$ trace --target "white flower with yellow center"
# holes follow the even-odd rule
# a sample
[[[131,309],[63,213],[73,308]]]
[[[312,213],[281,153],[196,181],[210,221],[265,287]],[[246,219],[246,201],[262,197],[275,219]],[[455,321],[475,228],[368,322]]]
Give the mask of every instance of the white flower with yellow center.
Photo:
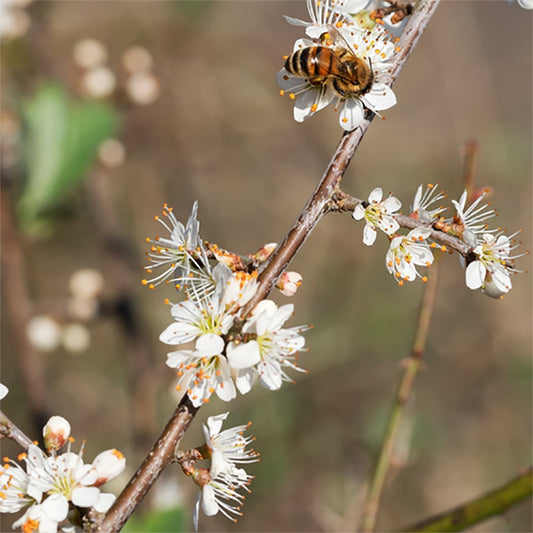
[[[369,246],[375,243],[378,228],[388,235],[391,235],[397,231],[399,226],[392,213],[398,211],[401,207],[401,202],[395,197],[390,195],[383,201],[383,193],[382,189],[378,187],[371,192],[367,201],[361,203],[356,206],[352,215],[355,220],[360,220],[364,219],[366,223],[363,233],[363,243]]]
[[[429,246],[425,240],[430,236],[432,229],[424,227],[417,227],[409,232],[407,235],[399,235],[392,238],[390,244],[389,249],[386,255],[386,265],[387,269],[395,278],[400,286],[405,281],[412,281],[420,276],[424,282],[426,278],[420,275],[415,266],[430,266],[434,259]]]
[[[466,285],[473,290],[480,289],[486,294],[495,298],[500,298],[512,289],[510,274],[518,272],[513,265],[515,259],[522,255],[510,256],[511,252],[520,243],[515,243],[513,238],[515,234],[508,236],[502,234],[496,235],[490,233],[486,233],[482,235],[482,240],[472,251],[472,255],[476,258],[468,264],[465,274],[466,280]]]
[[[279,307],[271,300],[262,300],[255,308],[251,316],[244,325],[242,333],[251,337],[251,341],[238,343],[229,343],[227,349],[228,361],[232,367],[239,370],[236,380],[236,386],[243,395],[250,390],[256,376],[262,385],[271,390],[278,390],[284,381],[295,381],[286,374],[285,369],[289,368],[302,372],[307,372],[296,365],[297,352],[302,351],[305,344],[305,339],[301,334],[311,326],[300,326],[284,329],[283,325],[293,313],[294,306],[290,304]]]

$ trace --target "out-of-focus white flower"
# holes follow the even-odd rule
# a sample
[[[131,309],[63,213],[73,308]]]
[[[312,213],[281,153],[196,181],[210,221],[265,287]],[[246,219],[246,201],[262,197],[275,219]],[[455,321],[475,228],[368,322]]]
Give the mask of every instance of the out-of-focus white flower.
[[[231,367],[239,370],[236,380],[237,387],[242,394],[247,393],[251,388],[257,376],[262,385],[271,390],[278,390],[284,381],[295,382],[285,372],[286,367],[302,372],[306,372],[295,364],[297,359],[296,353],[303,350],[305,339],[301,334],[311,326],[299,326],[286,329],[281,328],[287,319],[292,315],[294,307],[291,303],[280,307],[270,300],[263,300],[255,307],[251,316],[244,325],[242,330],[243,334],[250,334],[254,340],[237,343],[229,342],[227,349],[227,356]]]
[[[90,98],[100,99],[110,96],[116,87],[116,78],[114,73],[108,68],[106,66],[100,65],[87,70],[81,78],[80,83],[82,91]]]
[[[363,243],[370,246],[375,243],[377,233],[377,227],[390,236],[398,230],[399,225],[392,213],[398,211],[401,207],[401,202],[395,197],[391,195],[383,201],[383,193],[382,189],[378,187],[373,190],[370,194],[367,202],[362,202],[356,206],[352,215],[355,220],[360,220],[365,219],[366,223],[363,233]]]
[[[473,249],[472,253],[476,258],[468,264],[465,271],[466,285],[473,290],[480,289],[489,296],[496,298],[500,298],[508,292],[512,287],[510,274],[517,272],[513,265],[515,259],[521,256],[511,256],[511,251],[520,243],[514,244],[513,238],[516,233],[510,236],[501,234],[495,235],[491,233],[485,233],[482,237],[482,241]]]
[[[66,351],[72,354],[78,354],[86,350],[90,344],[90,334],[88,329],[84,325],[77,323],[65,324],[62,329],[62,344]]]
[[[456,209],[456,214],[452,219],[448,221],[451,225],[452,233],[463,239],[465,243],[472,247],[476,246],[478,239],[482,234],[493,233],[498,230],[488,230],[485,221],[486,220],[495,216],[495,209],[489,209],[489,204],[480,205],[486,194],[485,190],[469,207],[465,209],[467,198],[467,191],[465,190],[458,201],[452,199],[452,203]]]
[[[129,48],[122,54],[122,62],[124,67],[131,75],[139,72],[148,71],[153,67],[153,58],[150,52],[146,48],[137,45]]]
[[[526,9],[533,9],[533,0],[517,0],[519,5],[523,8]]]
[[[403,285],[403,281],[412,281],[419,277],[425,280],[417,271],[416,266],[430,266],[434,259],[429,246],[425,240],[431,235],[431,228],[421,227],[417,227],[409,232],[407,235],[399,235],[392,238],[390,244],[389,249],[386,255],[386,263],[387,269],[395,278],[399,285]]]
[[[106,47],[98,40],[90,38],[78,40],[75,44],[72,51],[74,61],[82,68],[87,69],[92,69],[102,65],[107,61],[108,55]]]
[[[98,270],[91,268],[79,269],[71,275],[69,281],[69,288],[72,294],[75,298],[88,299],[96,298],[102,291],[104,287],[104,279],[102,275]]]
[[[51,417],[46,424],[43,429],[44,445],[48,452],[57,451],[65,444],[70,435],[71,427],[69,422],[65,418],[56,415]]]
[[[61,329],[58,323],[48,315],[39,315],[31,318],[27,325],[26,331],[28,339],[31,345],[38,350],[44,352],[51,351],[57,348],[61,341]]]
[[[126,91],[129,97],[135,104],[142,105],[149,105],[153,103],[158,99],[160,92],[160,84],[158,79],[153,73],[141,71],[134,74],[129,77],[126,83]]]
[[[443,192],[438,192],[437,185],[428,184],[426,188],[421,185],[418,188],[413,203],[410,216],[427,224],[431,223],[438,215],[446,210],[445,206],[430,207],[434,204],[447,197]]]
[[[285,296],[293,296],[302,283],[302,277],[299,273],[290,271],[288,272],[284,272],[277,281],[276,286]]]
[[[101,163],[107,167],[112,168],[118,167],[124,162],[126,155],[124,144],[117,139],[110,138],[101,143],[98,149],[98,157]]]

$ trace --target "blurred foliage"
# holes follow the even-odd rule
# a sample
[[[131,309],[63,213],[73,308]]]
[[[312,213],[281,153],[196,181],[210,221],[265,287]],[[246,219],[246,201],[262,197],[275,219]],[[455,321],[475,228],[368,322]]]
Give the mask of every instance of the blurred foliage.
[[[119,118],[110,106],[97,102],[79,102],[72,99],[64,88],[57,84],[46,84],[39,87],[33,96],[26,99],[23,103],[25,160],[27,172],[27,180],[24,185],[18,207],[18,212],[22,226],[34,233],[43,230],[43,220],[50,211],[62,203],[73,189],[83,181],[101,143],[115,133]]]
[[[178,533],[190,530],[185,526],[186,522],[183,508],[175,508],[177,509],[158,510],[146,512],[141,518],[137,518],[134,514],[121,531],[125,533],[156,533],[169,532]]]

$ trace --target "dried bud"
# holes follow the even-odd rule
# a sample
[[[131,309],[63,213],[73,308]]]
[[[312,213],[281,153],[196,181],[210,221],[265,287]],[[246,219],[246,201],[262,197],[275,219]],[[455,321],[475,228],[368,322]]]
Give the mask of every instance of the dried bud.
[[[295,272],[284,272],[281,276],[275,286],[281,291],[281,293],[287,296],[293,296],[302,283],[302,277],[299,273]]]
[[[44,427],[43,430],[44,443],[45,447],[48,452],[54,452],[62,447],[70,436],[71,427],[68,421],[64,418],[60,416],[52,416]]]
[[[126,460],[123,454],[119,451],[115,449],[109,449],[99,454],[94,460],[92,464],[93,468],[97,471],[98,478],[94,484],[94,486],[98,487],[121,474],[125,470]]]

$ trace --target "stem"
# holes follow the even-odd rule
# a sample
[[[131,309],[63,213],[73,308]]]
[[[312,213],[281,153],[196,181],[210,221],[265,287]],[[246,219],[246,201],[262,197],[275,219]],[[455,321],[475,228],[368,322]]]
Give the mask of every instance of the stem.
[[[351,132],[344,133],[326,171],[312,196],[285,238],[273,254],[271,259],[266,267],[259,276],[259,286],[257,292],[244,308],[242,315],[244,317],[251,312],[258,302],[267,297],[275,283],[322,217],[330,210],[335,210],[333,199],[348,165],[355,153],[372,120],[373,115],[369,120],[365,120],[362,125]],[[399,44],[400,50],[395,57],[391,70],[391,77],[394,82],[441,0],[423,0],[420,5],[407,24],[402,34]]]
[[[424,520],[402,530],[412,532],[450,532],[461,531],[488,518],[501,513],[533,494],[533,468],[529,467],[524,472],[501,487],[494,490],[464,504]]]
[[[100,533],[119,532],[163,470],[175,457],[175,448],[192,421],[199,408],[194,407],[186,394],[181,401],[160,437],[136,473],[131,479],[108,512],[103,520],[95,529]]]
[[[10,323],[11,333],[16,350],[16,357],[23,385],[28,402],[34,430],[38,435],[49,416],[45,375],[42,357],[30,343],[26,333],[26,327],[33,314],[33,305],[27,287],[27,278],[25,257],[21,244],[22,240],[17,231],[17,226],[10,195],[7,185],[3,184],[1,188],[1,206],[2,268],[3,272],[2,283],[6,305],[6,314]]]
[[[14,441],[26,451],[32,443],[31,439],[19,428],[0,410],[0,438],[8,438]]]
[[[413,386],[414,380],[423,363],[423,355],[429,328],[431,316],[434,305],[438,281],[438,262],[435,262],[432,268],[432,274],[428,279],[421,306],[417,330],[411,355],[404,363],[404,372],[397,390],[395,401],[387,425],[385,435],[380,453],[370,486],[363,512],[361,530],[365,532],[371,532],[375,530],[378,511],[383,490],[391,462],[392,455],[403,414]]]

